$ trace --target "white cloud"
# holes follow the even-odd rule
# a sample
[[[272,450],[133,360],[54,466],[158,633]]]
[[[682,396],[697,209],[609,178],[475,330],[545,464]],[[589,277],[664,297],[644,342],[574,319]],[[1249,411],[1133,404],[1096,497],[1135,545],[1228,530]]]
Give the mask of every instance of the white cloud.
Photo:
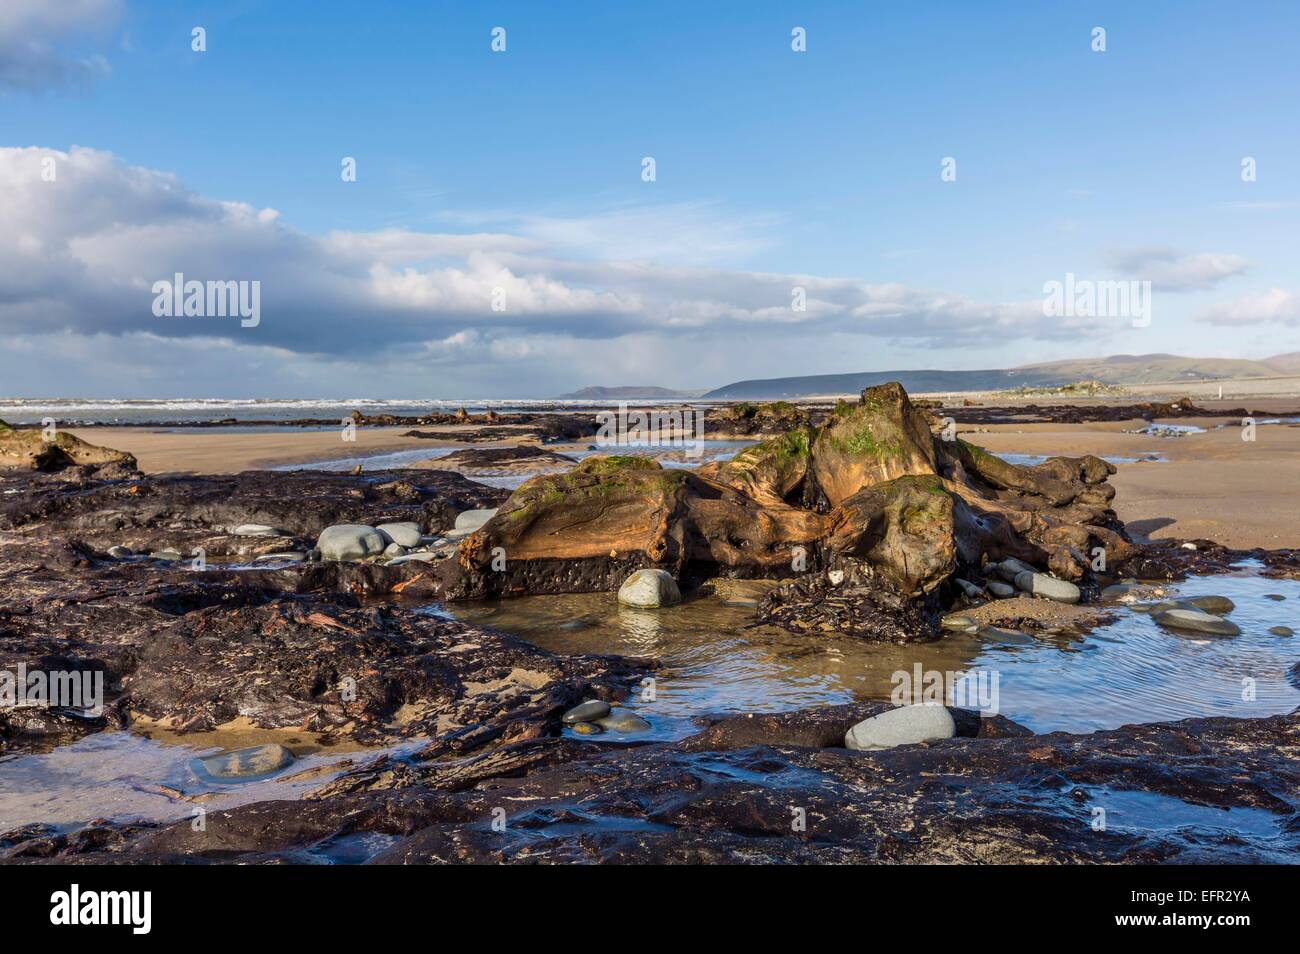
[[[121,0],[4,0],[0,5],[0,89],[10,88],[29,92],[87,83],[109,73],[108,63],[100,55],[76,56],[62,47],[66,44],[74,42],[79,35],[100,30],[117,19],[122,9]]]
[[[567,227],[558,217],[497,231],[429,233],[397,229],[313,235],[296,230],[275,211],[197,195],[168,173],[126,165],[107,152],[75,147],[67,153],[37,148],[0,148],[0,328],[13,342],[92,341],[102,353],[163,355],[170,340],[186,362],[203,353],[214,376],[220,361],[257,367],[263,383],[281,373],[291,381],[308,367],[329,375],[396,367],[405,375],[417,361],[480,385],[471,393],[513,389],[529,380],[556,379],[566,367],[619,368],[639,379],[682,375],[682,349],[701,367],[750,367],[759,353],[789,354],[793,337],[815,350],[831,336],[870,348],[995,347],[998,341],[1069,340],[1115,333],[1113,322],[1044,318],[1040,300],[985,303],[947,292],[853,279],[577,255],[577,247],[604,234],[584,218]],[[244,329],[232,318],[159,318],[152,315],[153,284],[178,272],[190,280],[261,281],[261,323]],[[630,228],[663,227],[681,208],[669,208],[662,219],[639,211],[622,219]],[[793,288],[805,289],[806,311],[791,309]],[[172,379],[172,367],[155,367],[160,387]],[[54,159],[55,181],[42,179],[43,161]],[[492,309],[497,290],[504,293],[504,311]]]
[[[1167,247],[1150,247],[1111,252],[1109,265],[1135,280],[1152,281],[1153,287],[1168,291],[1208,290],[1227,278],[1243,273],[1249,266],[1249,262],[1240,256],[1224,253],[1183,253]]]
[[[1214,305],[1199,316],[1198,320],[1209,324],[1232,326],[1273,323],[1293,326],[1300,325],[1300,293],[1277,288],[1249,295]]]

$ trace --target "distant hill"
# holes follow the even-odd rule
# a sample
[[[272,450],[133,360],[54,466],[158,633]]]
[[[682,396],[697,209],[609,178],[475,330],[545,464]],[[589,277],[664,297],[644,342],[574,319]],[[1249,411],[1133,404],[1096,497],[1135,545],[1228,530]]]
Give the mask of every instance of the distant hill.
[[[1261,362],[1271,368],[1277,373],[1288,375],[1300,374],[1300,352],[1292,352],[1265,359]]]
[[[891,381],[898,381],[910,392],[947,392],[1001,390],[1022,387],[1054,387],[1082,380],[1097,380],[1108,384],[1127,385],[1230,379],[1300,374],[1300,351],[1261,360],[1213,358],[1190,358],[1167,354],[1121,355],[1089,359],[1073,359],[1012,368],[966,371],[906,370],[820,375],[738,381],[703,394],[705,400],[768,400],[857,393],[864,388]]]
[[[591,386],[566,394],[561,395],[556,399],[571,400],[622,400],[645,399],[684,399],[698,397],[700,390],[688,391],[676,390],[654,386],[623,386],[613,387]]]

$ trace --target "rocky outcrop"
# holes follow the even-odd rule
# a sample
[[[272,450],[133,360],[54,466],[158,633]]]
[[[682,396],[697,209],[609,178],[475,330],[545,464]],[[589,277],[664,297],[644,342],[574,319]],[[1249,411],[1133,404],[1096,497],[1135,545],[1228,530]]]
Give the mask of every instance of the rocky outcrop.
[[[800,615],[813,614],[817,630],[842,623],[859,636],[900,642],[939,636],[936,619],[957,592],[949,582],[958,571],[978,577],[984,563],[1015,559],[1032,575],[1028,592],[1057,597],[1093,580],[1099,568],[1117,566],[1137,554],[1111,508],[1113,467],[1097,457],[1053,458],[1036,467],[1015,466],[947,433],[894,382],[865,390],[857,404],[840,403],[816,428],[801,418],[777,436],[693,472],[666,469],[640,457],[592,457],[567,474],[534,478],[518,490],[492,520],[460,546],[457,577],[447,585],[450,597],[614,589],[636,568],[661,568],[683,583],[716,576],[782,578],[793,580],[764,599],[763,619],[797,628]]]
[[[740,492],[683,469],[667,469],[645,457],[595,455],[566,474],[533,478],[516,491],[491,521],[461,544],[459,555],[460,576],[448,586],[451,596],[505,595],[519,593],[615,590],[634,569],[661,568],[679,580],[691,572],[717,576],[719,569],[733,569],[744,575],[759,575],[791,565],[796,549],[811,547],[823,533],[823,516],[776,503],[766,505]]]
[[[932,475],[936,473],[935,443],[927,417],[912,405],[905,391],[896,382],[864,390],[859,404],[840,404],[818,434],[812,446],[812,473],[830,506],[838,506],[860,490],[900,477]]]
[[[48,441],[44,432],[38,429],[15,429],[0,420],[0,470],[13,469],[19,470],[58,471],[68,468],[82,468],[87,474],[99,473],[103,476],[117,476],[130,475],[138,469],[134,456],[128,453],[91,444],[69,433],[57,430]]]

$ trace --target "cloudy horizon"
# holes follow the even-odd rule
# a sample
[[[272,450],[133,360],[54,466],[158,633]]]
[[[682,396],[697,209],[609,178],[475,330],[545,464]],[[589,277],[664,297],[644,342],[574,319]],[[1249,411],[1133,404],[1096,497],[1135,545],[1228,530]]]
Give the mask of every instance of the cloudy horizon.
[[[922,78],[905,62],[926,49],[924,18],[897,10],[873,27],[893,37],[873,62],[853,58],[853,41],[873,37],[837,3],[806,17],[807,51],[791,50],[789,15],[763,13],[741,27],[694,16],[686,37],[663,25],[639,32],[629,16],[609,11],[568,29],[517,3],[443,20],[437,12],[324,17],[309,23],[275,6],[80,0],[59,6],[11,0],[0,17],[0,101],[10,117],[0,149],[0,390],[5,397],[315,397],[541,398],[595,384],[708,388],[747,378],[918,368],[983,369],[1128,352],[1254,358],[1300,350],[1300,278],[1294,273],[1296,136],[1271,98],[1274,84],[1295,69],[1224,40],[1213,94],[1186,108],[1211,33],[1195,14],[1104,6],[1087,20],[1036,10],[1010,35],[956,8]],[[259,282],[261,318],[250,328],[231,317],[157,315],[155,285],[178,274],[197,282]],[[1150,283],[1150,324],[1111,315],[1048,316],[1044,285],[1065,280]],[[1080,162],[1077,137],[1004,125],[1013,116],[1039,121],[1066,114],[1082,130],[1100,116],[1120,132],[1084,145],[1113,161]],[[1025,87],[1023,75],[1064,58],[1076,75]],[[969,79],[996,54],[1011,62],[973,91]],[[1105,52],[1089,49],[1091,20],[1109,24]],[[873,120],[864,132],[846,120],[850,102]],[[490,49],[494,24],[506,24],[506,50]],[[854,72],[874,101],[844,92]],[[1182,82],[1167,101],[1156,75]]]

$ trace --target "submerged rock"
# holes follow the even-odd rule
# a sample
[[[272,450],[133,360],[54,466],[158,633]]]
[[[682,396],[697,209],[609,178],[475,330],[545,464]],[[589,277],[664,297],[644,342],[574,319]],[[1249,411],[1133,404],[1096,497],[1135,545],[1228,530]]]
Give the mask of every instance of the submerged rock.
[[[620,604],[638,608],[655,608],[678,604],[681,600],[681,595],[676,582],[669,573],[660,569],[643,569],[635,572],[622,584],[616,596]]]
[[[596,722],[580,722],[570,725],[571,730],[580,735],[595,735],[602,734],[605,730],[602,725]]]
[[[893,709],[871,717],[853,726],[845,735],[845,746],[850,749],[865,751],[888,749],[898,746],[951,738],[956,735],[956,723],[946,707],[938,705],[912,705]]]
[[[1174,608],[1153,613],[1153,618],[1157,623],[1173,629],[1222,636],[1240,636],[1241,630],[1235,623],[1197,609],[1185,608]]]
[[[271,774],[291,764],[295,759],[289,749],[277,743],[269,743],[196,759],[195,763],[210,776],[221,779],[249,778]]]
[[[624,709],[619,709],[606,716],[596,720],[597,724],[607,731],[631,734],[651,730],[651,723],[636,714]]]
[[[1294,631],[1290,627],[1284,626],[1277,626],[1269,628],[1268,632],[1273,635],[1287,637],[1294,635]]]
[[[1204,595],[1181,599],[1180,602],[1213,615],[1221,615],[1232,612],[1235,608],[1235,603],[1227,597],[1214,595]]]

